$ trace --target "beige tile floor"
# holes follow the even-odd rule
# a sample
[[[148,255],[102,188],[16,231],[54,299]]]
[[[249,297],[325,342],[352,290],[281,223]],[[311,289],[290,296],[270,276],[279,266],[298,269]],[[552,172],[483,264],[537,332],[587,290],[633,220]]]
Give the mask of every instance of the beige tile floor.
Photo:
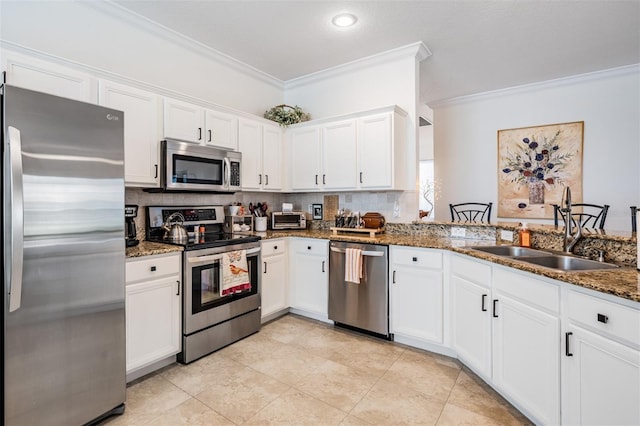
[[[467,369],[454,359],[365,336],[293,315],[286,315],[264,326],[260,332],[189,365],[173,364],[128,386],[125,414],[105,421],[104,425],[357,425],[378,424],[479,425],[512,425],[531,424],[520,413]]]

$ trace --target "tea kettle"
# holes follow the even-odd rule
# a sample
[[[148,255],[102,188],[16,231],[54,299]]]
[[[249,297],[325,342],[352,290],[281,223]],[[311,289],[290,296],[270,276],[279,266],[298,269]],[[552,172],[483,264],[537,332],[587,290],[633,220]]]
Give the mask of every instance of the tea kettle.
[[[185,220],[183,215],[179,212],[176,212],[167,217],[161,228],[165,230],[164,239],[174,242],[184,242],[188,240],[188,234],[186,230],[182,224]],[[174,223],[172,221],[175,219]]]

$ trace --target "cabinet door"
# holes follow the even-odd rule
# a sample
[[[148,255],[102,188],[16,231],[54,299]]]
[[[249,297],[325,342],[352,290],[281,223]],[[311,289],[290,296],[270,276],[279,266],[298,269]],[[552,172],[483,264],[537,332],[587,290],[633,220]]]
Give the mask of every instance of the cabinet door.
[[[283,185],[282,183],[283,163],[283,151],[282,134],[281,129],[265,125],[263,129],[262,163],[263,177],[263,190],[281,190]]]
[[[179,352],[181,348],[180,341],[181,329],[180,325],[181,291],[181,284],[177,275],[176,277],[142,282],[138,284],[130,284],[126,286],[126,355],[127,373],[150,364]]]
[[[8,84],[54,95],[82,101],[95,103],[97,99],[97,93],[94,79],[89,75],[64,66],[8,52],[5,66]]]
[[[316,240],[300,239],[293,241],[290,247],[292,254],[291,265],[292,269],[291,280],[291,306],[310,313],[326,321],[328,317],[328,240]]]
[[[242,154],[241,175],[242,188],[245,190],[257,190],[261,189],[263,183],[262,160],[262,125],[256,122],[248,120],[239,119],[239,149]]]
[[[322,129],[322,162],[323,166],[322,181],[323,188],[328,190],[341,189],[355,189],[357,185],[357,180],[356,176],[357,172],[356,143],[356,124],[355,120],[348,120],[325,125]]]
[[[320,189],[320,171],[321,167],[320,144],[320,127],[315,126],[289,130],[290,169],[291,189],[296,190],[316,190]]]
[[[287,308],[288,307],[287,300],[286,273],[286,264],[284,254],[275,256],[263,257],[262,285],[261,294],[261,316],[263,318],[271,314]]]
[[[491,295],[489,289],[454,274],[451,278],[452,298],[452,334],[453,346],[459,357],[464,363],[487,379],[491,378],[492,367],[491,362]]]
[[[387,113],[358,119],[358,144],[357,148],[358,156],[358,177],[360,188],[391,188],[393,185],[393,146],[391,114]]]
[[[205,144],[220,147],[236,151],[238,150],[238,118],[230,114],[212,110],[205,110],[205,121],[206,127]]]
[[[493,321],[493,384],[524,408],[543,424],[560,424],[560,348],[559,339],[560,327],[558,318],[510,298],[494,289],[493,299],[497,300]]]
[[[390,301],[391,305],[391,316],[390,327],[392,333],[436,343],[442,343],[443,333],[443,283],[442,272],[421,268],[393,265],[391,283]]]
[[[562,383],[563,409],[562,423],[569,425],[640,425],[640,352],[578,327],[572,326],[567,329],[569,346],[566,350],[571,356],[563,355],[563,379]]]
[[[112,108],[124,111],[125,115],[124,126],[125,182],[129,186],[154,187],[158,185],[159,130],[160,98],[152,93],[120,84],[100,79],[99,86],[99,104]]]
[[[203,143],[205,130],[204,125],[204,109],[198,106],[188,103],[173,99],[164,98],[164,137],[174,139],[197,143]]]

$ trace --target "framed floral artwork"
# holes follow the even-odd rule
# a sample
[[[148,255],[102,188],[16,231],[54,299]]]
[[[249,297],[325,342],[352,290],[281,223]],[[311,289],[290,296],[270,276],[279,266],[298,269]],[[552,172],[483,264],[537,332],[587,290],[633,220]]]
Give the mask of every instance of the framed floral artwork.
[[[584,122],[575,122],[511,129],[499,130],[497,134],[498,144],[498,217],[513,218],[553,218],[553,204],[560,204],[564,188],[570,186],[574,203],[582,203],[582,185],[583,139]]]

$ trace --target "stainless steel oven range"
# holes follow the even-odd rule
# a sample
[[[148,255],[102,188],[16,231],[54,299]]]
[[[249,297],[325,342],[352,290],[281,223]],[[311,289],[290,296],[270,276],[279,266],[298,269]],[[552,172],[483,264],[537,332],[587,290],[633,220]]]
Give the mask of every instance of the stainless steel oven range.
[[[178,361],[186,364],[258,331],[261,323],[260,270],[260,237],[225,233],[223,228],[224,216],[223,206],[148,206],[146,210],[147,218],[147,240],[182,245],[184,249],[183,258],[183,302],[182,351],[178,356]],[[222,265],[224,254],[232,252],[238,253],[242,252],[246,255],[249,284],[228,293],[223,288],[223,269]],[[187,241],[171,241],[161,225],[172,215],[184,218],[183,225],[187,230],[189,237]],[[191,229],[204,227],[206,232],[193,233]]]

